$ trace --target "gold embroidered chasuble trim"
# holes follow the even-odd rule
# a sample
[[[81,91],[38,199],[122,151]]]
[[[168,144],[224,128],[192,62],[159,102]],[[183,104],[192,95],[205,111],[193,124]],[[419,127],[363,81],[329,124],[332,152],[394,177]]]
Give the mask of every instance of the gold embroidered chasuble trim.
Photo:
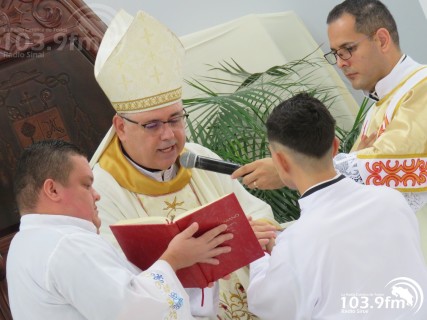
[[[351,151],[356,151],[356,147],[360,144],[361,136],[364,135],[369,135],[376,131],[377,135],[377,138],[381,137],[391,121],[395,116],[398,110],[402,107],[403,99],[406,99],[417,86],[426,84],[427,78],[422,79],[416,83],[412,85],[410,89],[405,91],[395,105],[390,110],[390,104],[393,104],[393,97],[399,96],[399,92],[414,76],[416,77],[418,72],[423,72],[427,67],[423,66],[415,70],[403,80],[390,92],[374,105],[371,108],[365,120],[362,131],[356,141]],[[383,150],[383,145],[379,146],[374,144],[374,146],[377,150],[377,152],[373,152],[372,148],[368,148],[357,153],[357,158],[362,159],[376,159],[380,158],[385,159],[389,158],[392,159],[401,157],[406,158],[417,158],[424,157],[425,153],[425,148],[419,150],[398,151],[394,152],[389,150],[390,146],[387,150]],[[395,123],[394,128],[402,131],[402,141],[393,143],[405,145],[404,137],[403,134],[410,135],[408,133],[410,126],[406,118],[410,117],[411,120],[416,115],[414,110],[412,117],[405,114],[404,120],[407,122],[400,120],[403,124],[397,128]],[[411,139],[415,138],[411,132]],[[421,100],[418,104],[424,103]]]
[[[391,91],[379,100],[379,101],[374,105],[378,107],[380,106],[390,98],[390,96],[392,96],[415,74],[419,71],[427,67],[424,66],[417,69],[412,72],[405,78]]]
[[[132,192],[154,196],[161,195],[178,191],[185,187],[190,182],[191,176],[191,170],[185,168],[181,166],[175,178],[166,182],[159,182],[147,177],[139,172],[125,157],[123,154],[118,137],[115,135],[112,140],[99,159],[99,163],[102,168],[111,174],[122,187]]]
[[[402,159],[413,158],[417,159],[420,158],[426,158],[427,160],[427,154],[401,154],[403,155],[397,154],[391,154],[385,155],[381,154],[370,155],[372,154],[367,155],[359,154],[358,153],[357,158],[362,159],[383,159],[387,160]]]
[[[402,192],[427,192],[427,158],[424,132],[420,123],[414,118],[418,116],[422,118],[425,113],[421,114],[417,111],[421,110],[420,106],[425,105],[425,100],[418,101],[420,93],[425,89],[427,81],[427,68],[424,66],[414,71],[407,77],[394,89],[372,107],[378,108],[365,120],[371,122],[374,130],[364,130],[362,134],[369,134],[376,131],[377,137],[381,137],[386,130],[392,119],[399,116],[398,122],[394,122],[394,131],[399,133],[399,137],[395,134],[394,139],[389,141],[385,140],[373,145],[382,153],[375,153],[372,148],[357,153],[359,172],[365,184],[389,186]],[[415,99],[407,109],[402,116],[396,113],[409,98]],[[412,139],[415,147],[407,148],[407,139]],[[361,141],[359,136],[355,146]],[[414,125],[408,120],[414,120]]]
[[[398,91],[415,75],[422,70],[427,68],[426,66],[421,66],[423,67],[418,68],[411,73],[405,78],[391,91],[374,104],[368,112],[362,126],[362,131],[359,135],[359,137],[355,143],[351,151],[355,151],[355,147],[360,143],[360,137],[363,135],[368,135],[368,128],[372,126],[372,123],[377,116],[377,113],[381,112],[381,109],[384,108],[383,104],[387,102],[392,104],[392,97],[399,94]],[[402,94],[402,98],[401,97],[394,107],[393,105],[391,115],[387,116],[390,107],[389,105],[385,106],[384,113],[382,117],[381,123],[379,123],[378,128],[375,128],[378,137],[384,132],[389,123],[394,117],[400,107],[402,103],[402,99],[407,97],[408,93],[415,87],[426,80],[422,78],[418,83],[414,84],[411,88]]]

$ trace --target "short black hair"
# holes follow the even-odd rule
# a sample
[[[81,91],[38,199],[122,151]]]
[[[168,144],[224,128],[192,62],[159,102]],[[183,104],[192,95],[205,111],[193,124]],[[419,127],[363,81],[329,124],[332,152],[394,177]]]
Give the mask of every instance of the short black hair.
[[[14,179],[14,190],[19,210],[30,210],[34,208],[37,202],[40,191],[46,179],[52,179],[66,185],[68,181],[69,174],[73,168],[71,163],[70,156],[75,155],[87,156],[78,146],[62,140],[43,140],[35,143],[24,149],[18,161]]]
[[[319,100],[306,93],[300,93],[282,102],[273,110],[268,119],[266,124],[268,137],[269,141],[278,143],[292,150],[309,157],[317,158],[321,158],[331,149],[335,135],[335,120],[330,113],[324,104]]]
[[[327,20],[327,24],[329,24],[340,18],[345,13],[352,15],[355,19],[355,31],[361,33],[368,35],[373,35],[379,28],[383,28],[387,29],[394,43],[399,47],[399,36],[395,20],[386,6],[381,2],[377,0],[346,0],[339,4],[332,9],[328,15]]]

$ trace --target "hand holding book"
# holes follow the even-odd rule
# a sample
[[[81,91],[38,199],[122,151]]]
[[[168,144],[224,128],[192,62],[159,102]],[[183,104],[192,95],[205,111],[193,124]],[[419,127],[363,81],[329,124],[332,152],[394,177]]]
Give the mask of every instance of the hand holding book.
[[[179,269],[176,274],[185,288],[205,288],[211,283],[221,278],[263,256],[264,253],[235,195],[229,194],[210,203],[187,212],[172,221],[166,221],[164,217],[149,217],[123,221],[110,226],[112,231],[126,256],[130,261],[143,270],[149,267],[166,252],[169,246],[175,246],[172,241],[183,241],[186,245],[190,244],[185,253],[196,249],[191,245],[192,241],[209,238],[213,239],[207,256],[203,257],[212,263],[213,254],[223,252],[214,258],[220,262],[215,265],[203,262],[199,262],[189,265],[191,261],[186,261],[189,266],[183,267],[182,262],[176,263]],[[228,225],[224,233],[218,236],[219,232],[224,224]],[[191,226],[196,221],[198,225],[198,231],[193,230]],[[223,251],[225,247],[232,247],[230,252]],[[176,253],[168,257],[176,260]],[[188,242],[180,239],[187,236]],[[229,232],[233,234],[232,239],[228,236]]]
[[[214,257],[231,251],[231,246],[221,246],[224,242],[233,238],[233,234],[229,233],[225,233],[227,228],[226,224],[220,225],[206,232],[202,235],[196,238],[194,235],[198,231],[199,227],[198,223],[194,222],[187,228],[172,239],[166,250],[159,259],[167,261],[175,271],[187,267],[191,266],[197,263],[203,263],[215,265],[219,265],[219,260]]]
[[[276,227],[263,221],[254,221],[251,216],[247,218],[263,250],[270,254],[275,244],[275,240],[277,236],[277,231],[280,230]]]

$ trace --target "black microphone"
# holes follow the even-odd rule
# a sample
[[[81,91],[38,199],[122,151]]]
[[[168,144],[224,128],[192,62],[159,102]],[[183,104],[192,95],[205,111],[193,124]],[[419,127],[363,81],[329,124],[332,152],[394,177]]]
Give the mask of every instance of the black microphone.
[[[209,158],[197,155],[193,153],[189,152],[184,152],[180,157],[180,163],[183,167],[188,168],[196,168],[215,172],[225,174],[231,175],[234,171],[241,167],[240,165],[225,161],[216,159]]]

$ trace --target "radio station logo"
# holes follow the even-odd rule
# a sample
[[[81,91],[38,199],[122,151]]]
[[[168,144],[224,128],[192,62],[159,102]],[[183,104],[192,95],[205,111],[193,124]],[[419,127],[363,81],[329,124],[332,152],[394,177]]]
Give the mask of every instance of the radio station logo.
[[[387,283],[384,288],[384,292],[368,293],[345,293],[341,295],[341,313],[345,313],[352,314],[356,313],[361,314],[366,314],[374,310],[381,309],[386,309],[400,311],[406,314],[415,314],[419,312],[424,302],[424,293],[420,285],[413,279],[406,277],[400,277],[392,280]]]

